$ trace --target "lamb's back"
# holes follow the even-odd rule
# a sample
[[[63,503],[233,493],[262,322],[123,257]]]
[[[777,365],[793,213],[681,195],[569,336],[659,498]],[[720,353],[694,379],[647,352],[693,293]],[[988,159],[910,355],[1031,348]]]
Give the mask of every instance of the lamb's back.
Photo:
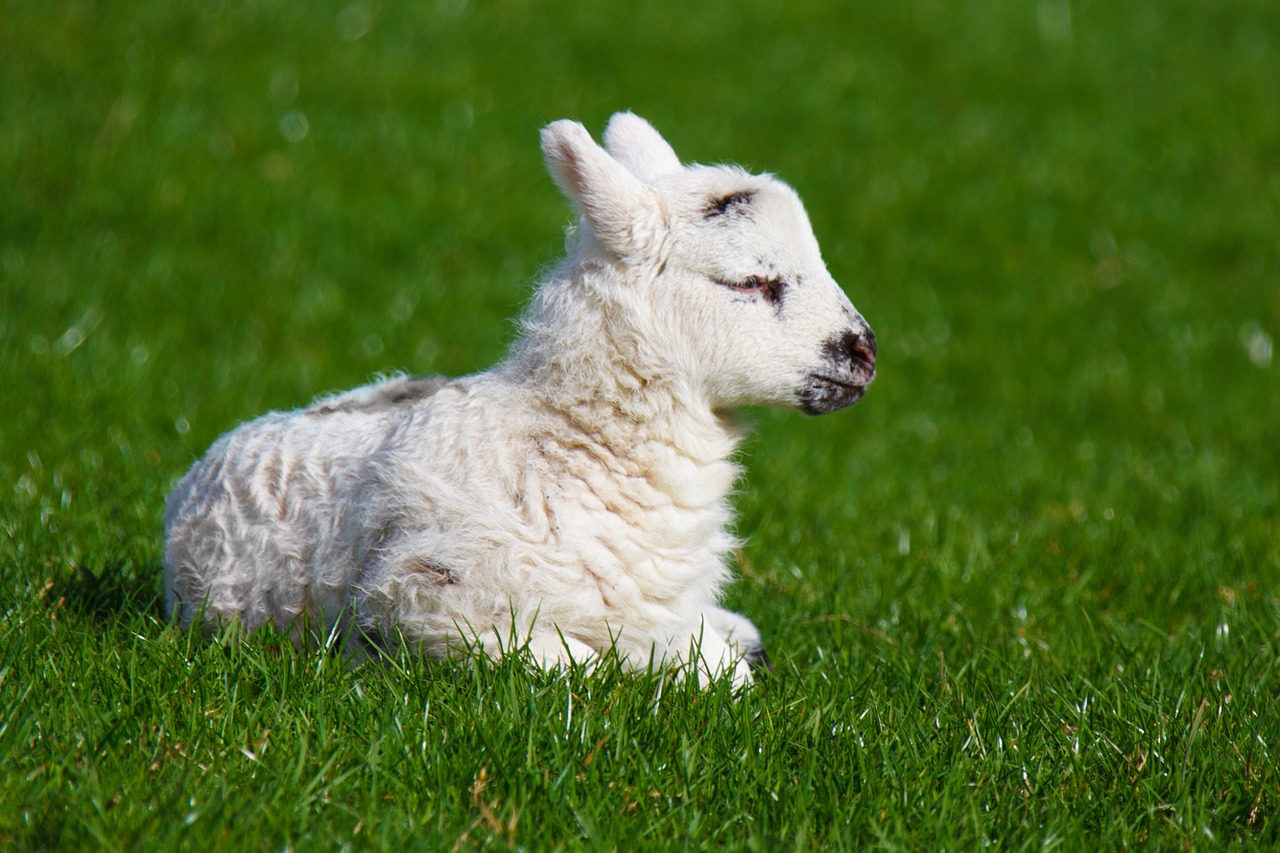
[[[340,395],[296,411],[267,413],[222,435],[179,482],[166,506],[166,604],[171,615],[185,625],[202,615],[211,624],[237,618],[249,630],[271,621],[284,630],[304,611],[314,618],[317,628],[325,629],[343,608],[360,564],[359,549],[370,547],[369,537],[358,533],[368,523],[353,516],[368,504],[359,496],[377,485],[375,461],[397,434],[430,409],[434,392],[403,398],[377,390],[388,382]]]

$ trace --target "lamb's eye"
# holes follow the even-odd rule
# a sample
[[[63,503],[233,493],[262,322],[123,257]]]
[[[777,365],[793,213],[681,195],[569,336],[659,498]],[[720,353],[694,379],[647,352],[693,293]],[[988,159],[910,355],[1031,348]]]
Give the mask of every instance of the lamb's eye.
[[[780,304],[785,286],[785,282],[782,278],[753,275],[740,280],[730,280],[716,279],[716,283],[733,290],[752,292],[758,292],[768,301],[773,304]]]

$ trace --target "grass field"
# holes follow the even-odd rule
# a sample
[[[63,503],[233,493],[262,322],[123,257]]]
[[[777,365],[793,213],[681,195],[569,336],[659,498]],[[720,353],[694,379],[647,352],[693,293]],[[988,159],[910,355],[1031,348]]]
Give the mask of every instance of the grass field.
[[[237,0],[36,3],[0,0],[0,846],[23,848],[171,849],[494,848],[1154,848],[1280,845],[1280,88],[1280,6],[1271,0],[1212,3],[998,2],[612,4]],[[623,107],[651,118],[686,158],[774,170],[804,196],[829,265],[880,337],[879,379],[861,405],[826,418],[758,411],[738,501],[746,544],[728,602],[762,627],[777,669],[742,698],[614,672],[531,674],[512,662],[431,665],[409,658],[355,668],[268,636],[207,644],[165,625],[160,605],[161,511],[168,488],[217,435],[244,419],[394,370],[463,374],[498,359],[536,276],[559,255],[568,210],[541,166],[536,130],[552,118],[578,117],[594,131]]]

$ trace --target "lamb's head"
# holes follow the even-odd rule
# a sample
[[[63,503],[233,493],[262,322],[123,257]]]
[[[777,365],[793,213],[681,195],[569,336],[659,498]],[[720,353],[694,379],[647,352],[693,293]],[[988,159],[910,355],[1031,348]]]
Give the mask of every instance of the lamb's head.
[[[876,344],[873,332],[826,269],[803,206],[793,189],[770,175],[753,175],[734,167],[683,166],[668,143],[645,121],[631,113],[617,113],[609,123],[602,149],[579,123],[558,120],[543,129],[542,145],[550,171],[582,217],[578,241],[579,263],[597,269],[595,298],[608,302],[611,318],[628,325],[638,364],[657,366],[716,409],[759,404],[793,406],[813,415],[835,411],[860,399],[875,375]]]

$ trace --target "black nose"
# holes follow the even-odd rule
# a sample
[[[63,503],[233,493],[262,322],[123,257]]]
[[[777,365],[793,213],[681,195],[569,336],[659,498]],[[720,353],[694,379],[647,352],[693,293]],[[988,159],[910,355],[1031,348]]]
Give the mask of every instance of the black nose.
[[[866,381],[870,381],[874,374],[877,350],[875,335],[868,327],[860,332],[848,330],[828,341],[824,348],[824,354],[828,359],[857,373]]]

